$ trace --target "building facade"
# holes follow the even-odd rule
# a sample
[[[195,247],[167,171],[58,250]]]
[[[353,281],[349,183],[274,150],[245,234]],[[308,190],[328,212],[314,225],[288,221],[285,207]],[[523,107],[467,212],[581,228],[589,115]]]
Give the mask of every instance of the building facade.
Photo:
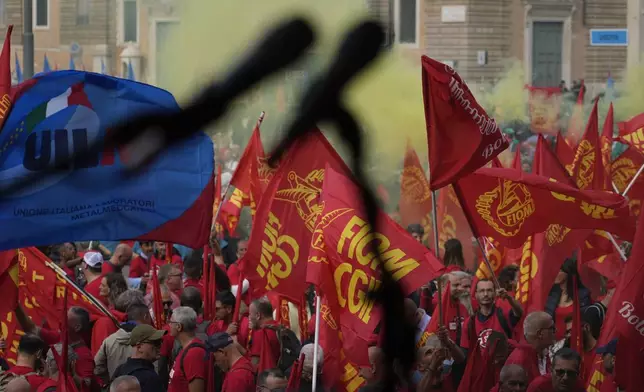
[[[637,23],[641,24],[641,10],[628,12],[627,0],[367,0],[371,11],[387,24],[391,25],[395,43],[419,54],[424,54],[453,66],[470,83],[484,83],[497,81],[511,61],[520,61],[525,73],[525,83],[537,86],[557,86],[563,79],[569,87],[574,80],[583,79],[591,88],[605,85],[609,75],[617,76],[626,68],[628,51],[635,51],[624,46],[591,46],[589,32],[593,29],[627,29],[627,15],[639,15]],[[629,56],[638,58],[640,52]],[[642,0],[628,0],[642,4]]]

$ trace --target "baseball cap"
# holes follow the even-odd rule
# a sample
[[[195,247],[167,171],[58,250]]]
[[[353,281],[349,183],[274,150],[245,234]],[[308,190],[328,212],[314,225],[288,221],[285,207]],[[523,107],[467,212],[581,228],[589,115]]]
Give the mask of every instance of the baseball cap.
[[[596,350],[596,353],[601,355],[606,354],[611,354],[615,355],[616,351],[617,341],[617,339],[612,339],[614,340],[609,341],[606,345],[598,347]]]
[[[219,332],[221,333],[216,333],[208,337],[206,344],[208,351],[213,352],[220,350],[232,344],[233,340],[229,334],[225,332]]]
[[[167,331],[163,330],[158,330],[147,324],[139,324],[131,331],[130,336],[129,345],[132,346],[145,342],[157,341],[161,340]]]
[[[83,261],[88,265],[91,267],[96,267],[101,264],[103,263],[103,259],[102,255],[98,252],[87,252],[83,257]]]

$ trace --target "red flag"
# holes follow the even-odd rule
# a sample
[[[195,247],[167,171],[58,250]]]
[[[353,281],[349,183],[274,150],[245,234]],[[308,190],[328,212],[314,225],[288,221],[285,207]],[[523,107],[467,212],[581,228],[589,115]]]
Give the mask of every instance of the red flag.
[[[555,154],[560,163],[566,168],[568,175],[571,175],[572,164],[575,156],[575,152],[564,138],[561,133],[558,133],[557,136],[555,148]],[[567,169],[570,168],[570,171]]]
[[[250,289],[254,298],[272,290],[294,302],[298,301],[307,288],[306,277],[307,260],[312,236],[318,216],[324,207],[319,200],[326,165],[342,173],[350,175],[350,171],[320,131],[316,130],[307,137],[294,144],[288,152],[270,183],[258,207],[253,227],[247,252],[239,264],[250,284]]]
[[[165,324],[164,315],[164,310],[162,302],[162,296],[159,282],[157,272],[157,268],[151,268],[152,272],[152,276],[153,302],[153,310],[155,318],[155,325],[156,329],[162,329]]]
[[[523,171],[523,167],[521,157],[521,143],[519,143],[516,148],[515,154],[512,163],[511,168],[512,168],[516,170]]]
[[[615,159],[611,165],[612,179],[618,191],[622,193],[631,182],[639,169],[644,163],[644,156],[632,147],[628,147],[619,157]],[[632,216],[639,216],[642,202],[644,198],[644,176],[640,175],[630,189],[627,195]]]
[[[602,160],[602,154],[598,131],[598,117],[597,110],[598,100],[596,100],[589,118],[584,135],[577,148],[572,166],[567,168],[571,172],[577,186],[581,190],[591,189],[596,190],[603,190],[604,182],[604,172]]]
[[[529,107],[531,122],[531,132],[538,133],[553,134],[558,133],[559,129],[558,123],[559,117],[559,110],[561,103],[561,88],[557,87],[541,87],[527,86],[530,92]]]
[[[619,135],[619,140],[624,143],[629,145],[642,154],[644,154],[644,112],[627,121],[618,123]]]
[[[644,383],[644,374],[641,370],[641,365],[644,361],[644,265],[641,261],[644,256],[644,215],[640,215],[636,236],[632,250],[613,298],[609,312],[616,312],[615,323],[616,332],[620,334],[616,358],[619,358],[619,364],[615,367],[617,380],[620,387],[626,390],[638,390]]]
[[[603,175],[603,190],[612,191],[613,189],[611,181],[611,161],[613,137],[614,121],[613,104],[611,103],[608,110],[604,124],[602,133],[600,138],[602,162],[604,170]]]
[[[10,49],[11,43],[10,41],[13,28],[13,25],[8,25],[5,39],[0,57],[0,131],[4,123],[9,114],[13,102],[11,98],[12,93],[11,60],[11,56]]]
[[[496,123],[477,102],[467,86],[456,72],[448,66],[423,55],[422,60],[422,83],[429,151],[430,175],[430,189],[438,189],[450,184],[482,167],[510,145]]]
[[[213,204],[213,225],[217,225],[217,219],[218,221],[217,213],[220,208],[222,201],[222,189],[221,185],[222,179],[222,170],[221,165],[218,165],[217,170],[215,181],[214,199]]]
[[[368,292],[377,289],[380,285],[379,265],[372,248],[377,245],[381,253],[384,266],[392,275],[394,280],[399,281],[405,295],[410,294],[443,272],[442,262],[436,258],[430,250],[416,240],[386,214],[380,211],[378,217],[378,232],[374,232],[367,222],[359,200],[360,191],[356,184],[344,175],[327,166],[320,201],[323,207],[311,243],[310,256],[306,282],[315,284],[325,296],[334,314],[339,314],[343,333],[345,327],[355,332],[357,336],[365,340],[369,339],[380,320],[379,310],[374,308],[375,300],[368,298]]]
[[[625,198],[618,195],[595,191],[581,191],[541,176],[518,172],[511,169],[483,168],[459,181],[455,188],[465,214],[469,216],[475,236],[492,236],[505,246],[517,248],[532,234],[545,231],[551,224],[561,224],[573,229],[602,229],[631,239],[633,235],[634,227]],[[547,215],[548,211],[557,213]]]
[[[401,184],[399,206],[399,211],[401,218],[401,225],[405,228],[414,223],[423,225],[425,234],[424,239],[429,238],[433,238],[433,227],[431,219],[432,197],[427,177],[416,152],[408,143],[406,154],[404,159],[403,170],[401,177]]]

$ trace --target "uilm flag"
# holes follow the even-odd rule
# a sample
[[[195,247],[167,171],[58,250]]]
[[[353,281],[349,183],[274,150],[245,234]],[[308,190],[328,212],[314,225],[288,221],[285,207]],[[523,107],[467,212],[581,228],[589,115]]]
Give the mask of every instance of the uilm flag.
[[[282,161],[278,170],[270,182],[258,206],[247,252],[240,262],[241,269],[250,283],[250,288],[253,296],[260,296],[272,290],[297,303],[307,288],[306,279],[307,260],[312,237],[318,217],[324,207],[319,201],[326,165],[346,175],[350,175],[350,171],[336,152],[319,130],[315,130],[292,146]]]
[[[339,314],[341,328],[353,330],[357,336],[367,341],[380,321],[380,311],[375,305],[375,299],[370,299],[368,293],[378,289],[380,285],[380,264],[374,251],[377,245],[384,267],[401,286],[404,295],[408,295],[441,274],[444,269],[441,261],[437,259],[429,249],[415,239],[386,214],[379,210],[377,232],[370,227],[362,207],[359,203],[360,188],[350,179],[327,166],[320,201],[322,207],[311,242],[311,248],[306,282],[316,285],[325,296],[334,314]]]
[[[498,125],[477,102],[467,86],[458,74],[451,67],[423,55],[422,60],[422,84],[428,140],[430,172],[430,187],[435,190],[450,184],[482,167],[509,146]]]
[[[424,229],[424,239],[432,239],[433,226],[430,212],[432,207],[432,197],[428,179],[416,152],[410,144],[408,143],[403,166],[403,172],[401,176],[401,183],[399,205],[399,211],[401,219],[401,225],[405,228],[411,224],[421,224]]]

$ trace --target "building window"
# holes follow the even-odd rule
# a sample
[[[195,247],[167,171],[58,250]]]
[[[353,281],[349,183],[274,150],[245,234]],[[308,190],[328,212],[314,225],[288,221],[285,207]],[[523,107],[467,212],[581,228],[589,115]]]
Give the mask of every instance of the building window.
[[[77,0],[77,6],[76,10],[77,12],[76,17],[76,21],[77,25],[89,25],[90,4],[90,0]]]
[[[34,22],[34,26],[37,28],[49,28],[49,0],[34,0],[33,2]]]
[[[396,3],[395,33],[396,37],[396,42],[401,44],[414,45],[418,45],[418,32],[419,10],[418,0],[397,0]]]
[[[138,42],[138,19],[137,0],[123,0],[123,42],[131,42],[135,43]]]

